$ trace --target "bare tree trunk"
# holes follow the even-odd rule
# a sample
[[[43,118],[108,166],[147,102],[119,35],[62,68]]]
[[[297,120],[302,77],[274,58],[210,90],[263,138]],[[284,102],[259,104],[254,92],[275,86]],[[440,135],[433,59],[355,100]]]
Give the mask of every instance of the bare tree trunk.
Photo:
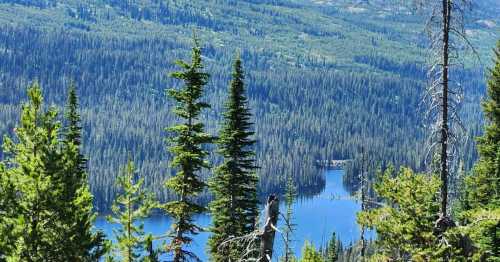
[[[441,157],[440,155],[441,173],[441,215],[446,218],[447,215],[448,187],[448,141],[448,135],[449,131],[448,122],[448,85],[449,49],[450,17],[451,19],[451,5],[450,0],[443,0],[442,14],[443,24],[443,45],[442,86],[443,88],[442,97],[441,142]]]
[[[264,228],[261,238],[260,255],[259,262],[271,262],[272,257],[275,234],[277,227],[276,227],[278,219],[279,213],[279,199],[274,195],[269,195],[266,206],[266,212]]]

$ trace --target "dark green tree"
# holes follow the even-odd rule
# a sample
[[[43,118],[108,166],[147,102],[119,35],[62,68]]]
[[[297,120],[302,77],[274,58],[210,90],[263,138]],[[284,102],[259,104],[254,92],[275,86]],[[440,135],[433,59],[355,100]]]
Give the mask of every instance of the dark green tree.
[[[334,232],[333,231],[331,239],[328,242],[325,251],[325,262],[335,262],[338,260],[339,256],[339,249],[338,244],[339,242],[336,236],[336,233]]]
[[[81,152],[81,121],[78,109],[78,100],[75,87],[72,83],[70,87],[67,105],[65,115],[66,124],[64,130],[63,151],[64,173],[61,178],[61,202],[66,204],[61,206],[60,212],[62,224],[62,232],[58,235],[61,237],[60,242],[64,243],[65,247],[62,251],[66,261],[96,261],[106,252],[104,235],[102,232],[93,230],[93,225],[96,215],[93,209],[93,198],[88,183],[88,178],[86,165],[87,161]]]
[[[43,99],[41,89],[37,83],[33,83],[28,89],[29,101],[22,106],[20,125],[14,130],[16,136],[15,140],[5,137],[4,142],[4,150],[6,155],[5,166],[0,167],[2,176],[2,193],[15,192],[15,204],[2,220],[4,224],[0,228],[11,230],[5,235],[15,238],[15,246],[10,246],[6,249],[7,253],[2,254],[2,258],[11,261],[63,261],[61,254],[64,243],[59,243],[58,233],[60,232],[61,223],[58,211],[65,203],[60,202],[61,186],[58,182],[61,175],[62,154],[61,154],[59,137],[60,133],[60,124],[57,120],[57,110],[52,107],[43,112]]]
[[[240,258],[243,247],[233,244],[226,247],[221,247],[221,243],[232,237],[237,237],[245,235],[253,231],[258,213],[257,186],[258,178],[255,173],[256,168],[253,147],[256,141],[251,138],[255,134],[252,130],[253,124],[251,120],[252,115],[248,106],[248,100],[245,93],[244,76],[241,59],[238,57],[235,61],[232,76],[232,80],[229,87],[229,96],[225,106],[224,122],[217,141],[219,154],[223,157],[223,163],[215,169],[214,176],[209,185],[215,199],[209,204],[212,216],[212,235],[209,241],[209,245],[211,256],[214,261],[236,261]]]
[[[120,224],[120,228],[114,231],[117,239],[116,249],[120,252],[121,261],[127,262],[140,261],[141,255],[145,250],[143,249],[147,239],[144,233],[141,220],[149,216],[151,210],[157,206],[152,195],[145,192],[142,187],[144,181],[143,177],[136,181],[135,176],[136,170],[133,162],[129,160],[124,171],[124,175],[120,176],[117,181],[119,186],[122,190],[122,194],[117,197],[112,207],[113,216],[108,216],[108,222]]]
[[[480,158],[474,169],[474,176],[470,177],[469,182],[470,189],[469,191],[468,204],[471,208],[493,206],[500,206],[500,166],[498,162],[500,146],[500,40],[495,51],[495,67],[490,71],[491,76],[487,84],[487,92],[488,96],[482,105],[487,123],[485,127],[484,135],[477,140]]]
[[[11,253],[14,247],[16,238],[13,231],[15,225],[14,216],[16,207],[16,203],[14,183],[12,180],[14,178],[6,171],[8,170],[3,162],[0,162],[0,261],[4,261],[7,255]]]
[[[153,246],[153,237],[150,233],[149,235],[147,235],[145,239],[144,246],[146,252],[146,256],[143,261],[146,262],[159,262],[160,260],[159,261],[160,250],[156,250]]]
[[[196,255],[182,247],[192,242],[191,234],[196,234],[202,230],[199,226],[193,223],[193,215],[203,212],[204,208],[195,202],[194,197],[204,190],[206,185],[199,176],[200,169],[209,168],[209,164],[205,159],[208,154],[202,146],[213,141],[213,137],[204,132],[204,124],[199,121],[199,116],[203,109],[210,107],[207,103],[199,101],[203,95],[203,91],[209,77],[203,70],[201,55],[201,49],[197,40],[195,39],[195,44],[192,50],[192,58],[191,65],[181,60],[176,63],[184,70],[170,74],[174,78],[185,82],[181,89],[168,89],[168,95],[176,101],[174,112],[183,122],[166,129],[174,134],[169,139],[171,145],[169,150],[173,155],[171,166],[177,170],[177,174],[166,181],[166,187],[178,195],[178,199],[165,204],[164,208],[172,217],[174,221],[170,235],[171,242],[167,250],[173,252],[173,262],[185,261],[189,258],[197,259]]]
[[[474,256],[482,261],[498,261],[500,258],[500,186],[500,41],[498,41],[495,52],[495,64],[490,73],[491,75],[487,84],[487,91],[488,97],[482,104],[487,122],[485,126],[485,131],[483,136],[478,139],[478,149],[480,157],[473,171],[473,175],[466,179],[466,194],[464,206],[464,217],[468,226],[467,230],[469,235],[478,249]]]

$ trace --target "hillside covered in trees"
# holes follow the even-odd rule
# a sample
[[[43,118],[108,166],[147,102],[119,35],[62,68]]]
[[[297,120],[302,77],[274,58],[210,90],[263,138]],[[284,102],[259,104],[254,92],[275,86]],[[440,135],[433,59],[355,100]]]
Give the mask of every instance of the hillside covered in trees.
[[[192,249],[198,234],[207,232],[206,260],[218,262],[447,261],[500,261],[500,53],[499,6],[493,1],[416,1],[410,4],[376,1],[249,0],[245,1],[60,1],[0,0],[0,125],[2,152],[0,156],[0,262],[84,261],[173,262],[202,261],[200,254]],[[331,159],[346,160],[344,180],[344,200],[350,200],[351,221],[360,229],[347,245],[334,233],[317,246],[305,239],[300,255],[292,248],[297,227],[322,227],[318,224],[295,224],[296,204],[310,193],[321,190],[324,182],[319,170]],[[154,213],[169,219],[169,228],[153,236],[143,225]],[[96,226],[97,215],[105,210],[113,233],[106,233]],[[198,218],[206,214],[210,222],[206,227]],[[336,195],[331,192],[326,202],[335,201]],[[304,207],[309,216],[321,215]]]
[[[160,185],[174,172],[167,164],[172,155],[165,151],[164,125],[176,121],[171,111],[172,103],[164,98],[164,89],[178,84],[165,75],[173,70],[173,60],[186,56],[193,30],[201,39],[206,65],[212,76],[207,86],[206,98],[213,107],[203,114],[209,133],[215,133],[222,108],[233,55],[239,52],[246,68],[250,103],[256,117],[257,151],[261,193],[283,188],[286,174],[292,174],[301,191],[318,190],[323,182],[315,162],[322,159],[358,159],[362,145],[367,145],[373,166],[389,162],[424,168],[423,122],[419,114],[422,90],[426,83],[426,40],[424,26],[425,16],[411,5],[405,6],[379,2],[354,4],[348,1],[210,1],[56,1],[2,0],[0,4],[0,120],[1,134],[11,134],[19,115],[20,101],[25,98],[25,85],[36,79],[42,85],[48,103],[63,104],[68,83],[75,80],[82,106],[84,152],[89,158],[91,189],[100,208],[107,208],[116,194],[115,171],[126,159],[128,151],[133,152],[140,173],[145,175],[145,184],[162,199],[169,199],[168,193]],[[468,89],[463,111],[470,133],[475,136],[480,131],[481,114],[477,103],[484,92],[484,64],[490,64],[487,56],[498,31],[498,6],[480,0],[470,16],[468,31],[484,63],[470,63],[461,69],[460,80]],[[466,166],[470,167],[475,157],[472,138],[464,147]]]

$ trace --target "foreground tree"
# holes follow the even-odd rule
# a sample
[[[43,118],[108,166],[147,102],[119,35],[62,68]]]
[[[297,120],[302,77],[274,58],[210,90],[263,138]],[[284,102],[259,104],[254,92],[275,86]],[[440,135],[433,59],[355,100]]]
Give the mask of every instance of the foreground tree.
[[[218,152],[223,158],[223,163],[216,168],[214,177],[209,184],[210,188],[214,195],[214,200],[210,203],[213,225],[211,230],[214,234],[210,237],[209,244],[211,256],[214,261],[237,261],[244,251],[244,247],[232,245],[220,246],[224,241],[230,238],[243,236],[253,231],[258,214],[257,185],[258,178],[254,171],[256,167],[254,157],[255,153],[251,147],[254,145],[251,116],[245,92],[244,77],[241,61],[238,57],[234,64],[233,78],[230,85],[228,101],[225,106],[224,123],[217,142],[219,148]]]
[[[174,78],[184,81],[185,85],[179,89],[169,89],[167,94],[177,102],[174,112],[183,122],[167,129],[174,134],[169,140],[171,144],[169,150],[173,154],[172,167],[177,169],[176,175],[166,181],[166,187],[174,192],[179,196],[178,200],[171,201],[164,205],[164,209],[171,215],[174,221],[170,235],[171,241],[167,249],[173,252],[173,262],[185,261],[189,258],[197,259],[196,255],[182,247],[191,243],[192,239],[188,234],[198,234],[202,229],[193,222],[193,215],[203,212],[205,208],[194,202],[194,197],[204,190],[205,184],[198,175],[199,171],[203,168],[210,168],[206,160],[207,152],[201,147],[213,140],[211,136],[204,132],[204,124],[199,121],[199,116],[203,109],[208,108],[209,104],[200,101],[203,95],[203,89],[210,75],[202,71],[201,48],[195,38],[195,45],[192,50],[192,59],[191,64],[177,60],[177,64],[184,70],[170,74]]]
[[[437,218],[440,205],[436,199],[440,184],[438,179],[434,176],[415,174],[409,169],[402,168],[396,176],[395,170],[391,167],[379,175],[380,182],[375,185],[375,191],[385,201],[381,207],[358,213],[358,223],[376,231],[377,237],[376,244],[379,250],[375,256],[378,261],[433,261],[438,253],[437,238],[434,234],[434,224]]]
[[[61,202],[66,204],[61,206],[59,211],[63,224],[62,232],[60,232],[60,242],[65,244],[65,248],[62,250],[67,261],[96,261],[106,252],[104,235],[101,231],[95,232],[93,225],[96,215],[93,209],[93,198],[88,183],[88,176],[86,170],[86,165],[87,161],[81,152],[81,120],[78,111],[78,100],[75,87],[72,83],[69,92],[67,106],[65,114],[66,125],[64,129],[63,151],[64,175],[60,177],[61,187]]]
[[[473,241],[477,250],[475,255],[475,259],[483,261],[496,261],[493,259],[500,259],[500,238],[499,234],[500,230],[500,41],[498,41],[495,53],[495,65],[490,73],[491,75],[487,85],[487,92],[488,96],[482,105],[487,120],[484,135],[478,139],[478,149],[480,157],[473,171],[473,175],[467,178],[466,183],[466,194],[464,206],[465,211],[463,215],[467,226],[466,231]]]
[[[463,95],[462,85],[456,85],[451,74],[453,67],[461,63],[459,53],[467,47],[472,47],[466,37],[464,22],[465,13],[471,1],[465,0],[444,0],[438,1],[418,0],[423,6],[431,7],[425,10],[431,15],[428,25],[432,50],[429,74],[431,83],[426,90],[425,99],[429,104],[427,116],[431,122],[431,129],[429,133],[430,148],[428,156],[438,157],[439,165],[431,171],[440,174],[440,215],[435,224],[435,234],[439,236],[443,244],[448,241],[442,237],[447,230],[455,226],[449,211],[450,207],[449,203],[454,190],[449,186],[455,182],[458,160],[458,149],[461,143],[463,127],[460,118],[459,110]]]
[[[136,181],[134,177],[136,172],[133,162],[129,160],[122,176],[118,177],[118,185],[124,191],[117,198],[112,206],[113,216],[108,216],[108,220],[112,223],[120,224],[120,228],[114,231],[117,239],[117,244],[116,249],[120,250],[120,256],[123,262],[129,262],[138,261],[144,251],[144,247],[147,241],[151,244],[147,251],[150,255],[144,258],[147,261],[154,261],[155,256],[155,252],[152,248],[152,242],[151,237],[144,236],[143,225],[141,220],[149,216],[152,209],[157,206],[151,195],[143,191],[142,186],[144,179],[142,178]]]
[[[46,111],[42,111],[43,99],[40,87],[35,83],[28,88],[28,102],[23,105],[20,124],[15,130],[16,140],[5,137],[4,146],[6,157],[5,165],[0,166],[2,181],[1,193],[5,194],[14,193],[13,205],[6,210],[6,218],[2,218],[2,223],[7,223],[0,227],[3,230],[11,230],[3,236],[10,236],[15,242],[15,246],[9,246],[0,252],[8,251],[0,257],[9,261],[63,261],[65,257],[61,257],[65,243],[60,243],[58,237],[62,224],[58,215],[59,207],[66,204],[60,202],[61,186],[59,182],[62,175],[61,170],[62,156],[58,139],[60,132],[60,123],[56,121],[57,115],[56,109],[52,107]]]

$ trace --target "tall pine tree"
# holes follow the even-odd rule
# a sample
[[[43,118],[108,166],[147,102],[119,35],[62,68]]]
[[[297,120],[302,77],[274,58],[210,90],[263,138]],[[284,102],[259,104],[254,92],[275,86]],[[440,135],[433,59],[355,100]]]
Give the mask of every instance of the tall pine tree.
[[[498,41],[495,53],[495,65],[491,71],[491,75],[487,85],[488,98],[483,103],[483,108],[487,122],[484,135],[478,139],[478,149],[480,157],[474,169],[473,175],[467,178],[466,183],[466,194],[464,206],[465,210],[464,214],[469,226],[468,230],[469,235],[474,242],[477,248],[475,258],[482,261],[498,261],[494,259],[500,259],[500,181],[500,41]]]
[[[487,91],[488,97],[482,104],[487,122],[484,135],[478,139],[478,149],[480,158],[475,168],[474,176],[469,179],[469,186],[475,189],[469,191],[470,196],[468,197],[470,207],[474,207],[500,206],[500,166],[497,160],[500,156],[499,154],[500,146],[500,40],[494,53],[496,57],[494,67],[491,71],[491,76],[487,85]]]
[[[210,204],[213,222],[212,235],[209,241],[211,256],[214,261],[236,261],[241,257],[242,247],[234,246],[222,247],[221,243],[230,238],[244,235],[253,231],[258,213],[257,186],[258,179],[255,173],[255,164],[253,146],[256,142],[251,137],[255,134],[252,130],[251,113],[248,107],[248,100],[245,95],[244,76],[241,60],[237,58],[234,64],[233,78],[229,88],[229,99],[225,106],[224,121],[217,143],[219,147],[218,152],[223,158],[223,163],[216,168],[214,177],[209,184],[215,198]]]
[[[191,65],[181,60],[176,63],[184,70],[170,74],[174,78],[184,81],[184,86],[179,89],[169,89],[167,94],[177,102],[174,113],[183,121],[167,129],[174,134],[169,140],[171,144],[169,151],[173,154],[172,167],[177,169],[176,175],[167,180],[165,185],[170,190],[174,192],[179,196],[178,200],[170,201],[164,205],[164,209],[171,215],[174,220],[170,236],[172,241],[168,247],[169,251],[173,252],[173,262],[185,261],[189,258],[197,259],[196,255],[182,247],[192,242],[192,235],[203,230],[193,222],[193,215],[203,212],[205,208],[194,202],[194,197],[204,190],[206,185],[199,176],[200,169],[209,168],[209,164],[205,159],[208,154],[203,148],[204,144],[211,143],[213,139],[210,135],[204,132],[204,124],[199,121],[199,116],[203,109],[210,108],[209,104],[200,101],[203,95],[203,91],[209,77],[203,70],[201,55],[201,49],[197,40],[195,39],[195,44],[192,50],[192,58]]]
[[[66,125],[64,129],[63,151],[64,163],[64,174],[61,178],[62,186],[61,202],[66,204],[61,206],[60,214],[63,225],[62,232],[60,233],[61,241],[66,247],[63,251],[66,261],[97,261],[106,251],[104,243],[104,235],[101,231],[96,232],[93,228],[93,223],[96,216],[93,210],[93,200],[88,183],[88,176],[86,170],[86,160],[81,151],[81,120],[78,111],[78,100],[75,87],[72,83],[69,90],[68,100],[65,115]]]

